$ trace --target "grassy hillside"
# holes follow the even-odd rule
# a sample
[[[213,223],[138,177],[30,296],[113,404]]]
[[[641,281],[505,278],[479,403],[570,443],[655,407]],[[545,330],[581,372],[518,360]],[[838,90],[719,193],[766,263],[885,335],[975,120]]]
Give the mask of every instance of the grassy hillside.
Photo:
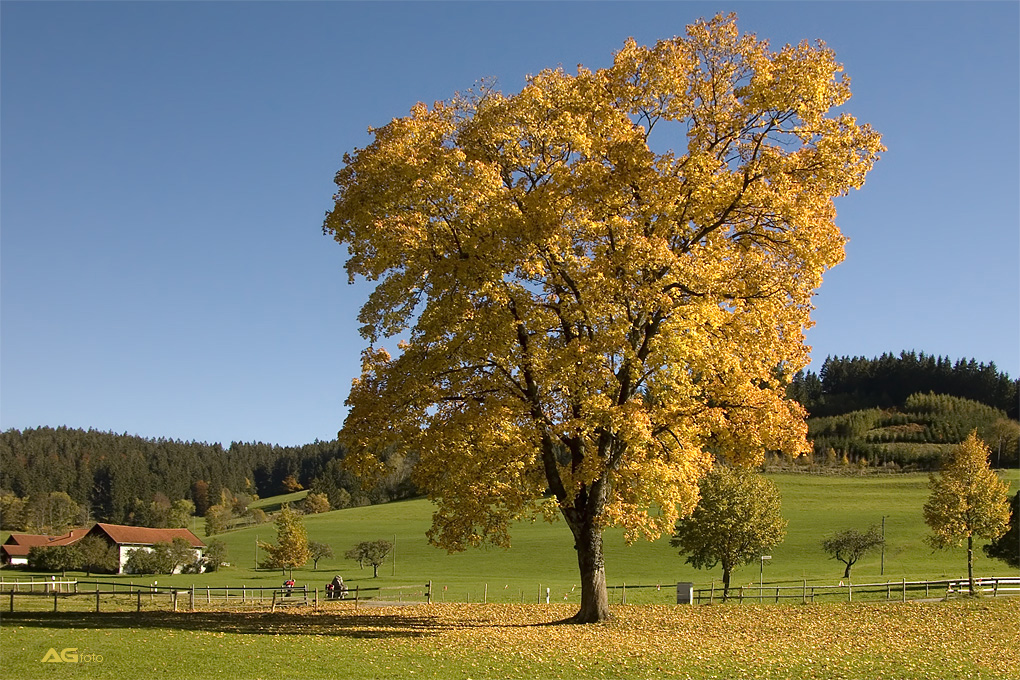
[[[451,555],[428,544],[424,535],[431,521],[432,506],[427,500],[412,500],[306,516],[304,520],[310,540],[331,544],[337,556],[295,571],[296,582],[321,587],[337,572],[352,586],[370,587],[433,582],[437,601],[480,601],[486,588],[489,601],[534,602],[549,586],[552,600],[578,602],[577,566],[569,532],[564,523],[520,523],[512,533],[512,549],[483,548]],[[842,565],[824,555],[819,546],[823,537],[847,527],[865,528],[886,518],[887,545],[883,575],[880,554],[869,555],[854,567],[854,582],[953,577],[966,574],[964,550],[934,552],[923,542],[927,531],[920,511],[928,495],[926,474],[871,475],[859,477],[781,474],[772,476],[783,494],[783,513],[789,522],[787,540],[772,551],[764,573],[765,583],[802,582],[833,585],[841,580]],[[620,530],[609,530],[605,538],[607,579],[612,587],[628,584],[628,602],[670,602],[673,583],[690,580],[702,586],[721,578],[721,570],[694,570],[668,545],[668,538],[626,546]],[[279,585],[281,572],[255,571],[256,540],[275,542],[275,526],[267,524],[228,532],[216,537],[226,542],[231,566],[212,574],[157,577],[161,585]],[[396,542],[395,560],[388,561],[375,580],[370,567],[360,571],[356,563],[343,559],[343,553],[357,542],[382,539]],[[1010,573],[1002,562],[987,559],[978,552],[977,574],[1001,575]],[[736,570],[732,581],[735,586],[759,583],[758,563]],[[1020,470],[1003,473],[1014,493],[1020,484]],[[124,576],[123,581],[147,582],[146,577]],[[662,590],[633,588],[661,584]],[[611,596],[619,601],[619,588]]]

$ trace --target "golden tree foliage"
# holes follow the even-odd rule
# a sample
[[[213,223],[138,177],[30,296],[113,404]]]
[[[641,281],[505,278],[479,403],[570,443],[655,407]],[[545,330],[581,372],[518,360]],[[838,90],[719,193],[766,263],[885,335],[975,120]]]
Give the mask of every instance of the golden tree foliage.
[[[803,334],[822,273],[842,260],[844,240],[834,222],[833,198],[860,186],[882,149],[879,135],[846,113],[830,114],[851,96],[831,49],[806,43],[775,51],[752,35],[739,35],[733,15],[689,25],[686,35],[645,47],[628,40],[607,69],[544,70],[513,96],[487,89],[413,110],[375,130],[372,144],[346,156],[324,229],[349,248],[348,275],[377,282],[359,317],[369,346],[348,400],[350,412],[340,436],[363,473],[380,468],[373,453],[391,446],[420,452],[415,481],[438,503],[430,540],[453,551],[486,541],[506,546],[511,522],[532,512],[561,512],[577,538],[581,572],[602,575],[600,531],[621,524],[629,539],[657,537],[693,508],[713,450],[731,451],[740,462],[753,463],[764,449],[805,452],[804,413],[784,395],[785,381],[807,362]],[[405,334],[395,357],[378,346],[380,339]],[[538,502],[551,489],[554,507]]]
[[[1010,514],[1008,499],[1008,485],[991,470],[989,464],[990,450],[974,430],[966,440],[955,448],[949,461],[941,469],[938,475],[931,475],[929,486],[931,494],[923,509],[925,520],[932,531],[929,541],[934,548],[956,547],[966,541],[968,550],[968,575],[971,593],[974,593],[973,568],[973,538],[996,539],[1007,531]]]

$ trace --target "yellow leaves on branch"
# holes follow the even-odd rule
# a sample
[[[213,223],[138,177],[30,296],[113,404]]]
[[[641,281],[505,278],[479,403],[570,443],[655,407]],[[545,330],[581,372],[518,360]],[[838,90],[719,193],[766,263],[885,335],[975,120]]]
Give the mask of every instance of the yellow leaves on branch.
[[[847,114],[830,112],[849,98],[849,84],[832,52],[820,43],[772,49],[753,35],[740,33],[731,14],[689,26],[685,35],[646,48],[628,40],[607,69],[543,70],[514,95],[485,88],[430,107],[418,103],[409,114],[373,131],[373,143],[346,156],[336,179],[338,191],[323,228],[348,248],[347,274],[377,282],[359,317],[368,342],[363,372],[347,399],[351,410],[341,434],[360,470],[372,471],[376,452],[397,446],[420,453],[417,481],[439,503],[432,539],[454,549],[484,541],[506,543],[511,521],[536,509],[533,502],[551,489],[568,519],[586,516],[600,526],[622,524],[631,536],[655,537],[697,501],[697,482],[717,452],[749,464],[771,448],[795,455],[807,449],[802,411],[783,394],[788,380],[808,359],[802,331],[810,324],[811,298],[825,271],[842,260],[844,239],[836,225],[833,198],[860,186],[882,149],[879,135]],[[400,333],[408,339],[394,358],[374,347],[377,342]],[[686,139],[686,148],[662,149],[664,140]]]

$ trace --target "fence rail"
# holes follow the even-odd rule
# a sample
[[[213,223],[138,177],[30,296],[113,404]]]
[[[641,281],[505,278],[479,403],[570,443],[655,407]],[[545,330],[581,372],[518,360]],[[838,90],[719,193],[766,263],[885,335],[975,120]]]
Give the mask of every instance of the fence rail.
[[[48,609],[52,601],[52,611],[69,610],[120,611],[150,609],[194,610],[198,607],[256,607],[307,606],[318,607],[325,604],[378,605],[421,603],[433,603],[433,584],[368,587],[354,586],[340,598],[327,599],[326,590],[304,586],[283,587],[277,586],[160,586],[156,583],[145,584],[53,578],[48,580],[13,581],[0,579],[0,597],[8,600],[8,611],[15,612],[17,600],[32,610]],[[923,581],[902,580],[879,583],[841,583],[837,585],[809,584],[806,580],[794,585],[768,584],[731,587],[728,599],[739,604],[749,603],[810,602],[842,600],[852,602],[855,598],[872,600],[947,599],[969,594],[968,579],[947,579]],[[1020,595],[1020,578],[1014,577],[975,578],[976,593],[985,596]],[[627,604],[627,590],[673,590],[674,584],[661,585],[622,584],[609,586],[614,601]],[[723,601],[723,590],[714,583],[710,587],[693,588],[691,604],[709,604]],[[550,589],[539,586],[538,603],[550,602]],[[488,602],[488,586],[477,601]],[[445,588],[439,592],[445,602]]]
[[[820,598],[839,598],[852,602],[855,597],[869,596],[887,600],[930,599],[934,598],[945,599],[969,592],[969,581],[965,579],[949,579],[922,581],[909,581],[902,579],[898,581],[856,584],[850,581],[836,585],[809,585],[805,580],[799,585],[768,585],[731,587],[729,597],[741,604],[745,601],[768,602],[778,603],[782,600],[798,600],[804,603],[814,603]],[[1020,578],[1012,577],[975,578],[976,591],[980,594],[993,596],[1020,594]],[[694,603],[701,604],[722,601],[723,592],[713,584],[710,588],[694,589]]]
[[[389,603],[431,602],[431,584],[376,587],[363,588],[359,584],[339,598],[327,599],[326,591],[306,586],[160,586],[156,583],[151,584],[121,583],[108,581],[54,580],[7,581],[0,579],[0,593],[8,602],[8,611],[16,611],[16,600],[29,604],[33,611],[48,607],[51,600],[54,613],[60,610],[62,601],[66,610],[72,602],[81,610],[83,598],[89,598],[89,609],[93,597],[95,611],[100,613],[105,602],[107,610],[121,610],[133,608],[138,612],[144,607],[177,611],[181,606],[193,610],[199,605],[235,607],[240,606],[269,606],[273,612],[280,606],[317,606],[327,602],[342,602],[358,606],[363,603],[377,601]]]

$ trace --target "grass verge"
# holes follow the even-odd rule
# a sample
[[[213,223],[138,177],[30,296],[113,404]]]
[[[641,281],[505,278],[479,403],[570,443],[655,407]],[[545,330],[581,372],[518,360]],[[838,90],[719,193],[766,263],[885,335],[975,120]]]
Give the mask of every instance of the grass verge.
[[[571,605],[440,605],[356,610],[345,604],[324,611],[143,613],[103,614],[5,614],[0,625],[4,677],[171,678],[503,678],[938,678],[1020,678],[1020,598],[939,603],[789,605],[767,606],[627,606],[614,608],[615,621],[600,626],[549,625],[573,613]],[[78,662],[42,662],[51,650],[77,649]]]

